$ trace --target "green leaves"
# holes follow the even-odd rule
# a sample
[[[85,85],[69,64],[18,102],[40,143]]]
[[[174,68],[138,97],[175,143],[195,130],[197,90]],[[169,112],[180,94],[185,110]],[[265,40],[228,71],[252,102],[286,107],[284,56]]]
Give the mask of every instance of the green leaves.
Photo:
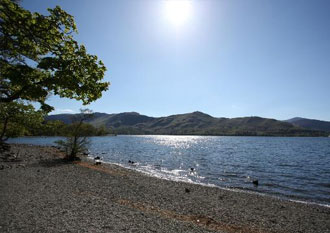
[[[14,137],[23,135],[29,133],[29,129],[32,129],[40,126],[44,118],[44,111],[35,111],[35,109],[32,105],[28,104],[20,103],[15,101],[10,103],[0,103],[0,141],[2,141],[9,137]]]
[[[97,56],[88,54],[85,46],[79,44],[73,38],[73,33],[77,33],[77,29],[73,16],[67,13],[58,6],[53,9],[48,9],[50,14],[46,16],[26,10],[9,0],[1,0],[0,5],[0,64],[1,68],[0,73],[0,102],[11,102],[17,99],[40,102],[45,109],[51,110],[50,106],[45,105],[46,96],[52,93],[64,97],[81,100],[84,105],[96,100],[102,96],[102,92],[108,90],[109,82],[102,82],[106,69],[102,61],[98,60]]]

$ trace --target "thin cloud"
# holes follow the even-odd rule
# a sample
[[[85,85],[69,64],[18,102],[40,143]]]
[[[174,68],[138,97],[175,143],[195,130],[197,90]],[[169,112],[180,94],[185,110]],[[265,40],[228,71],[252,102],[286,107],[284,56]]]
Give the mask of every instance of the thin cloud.
[[[70,109],[57,109],[53,112],[58,114],[61,113],[76,113],[74,110]]]

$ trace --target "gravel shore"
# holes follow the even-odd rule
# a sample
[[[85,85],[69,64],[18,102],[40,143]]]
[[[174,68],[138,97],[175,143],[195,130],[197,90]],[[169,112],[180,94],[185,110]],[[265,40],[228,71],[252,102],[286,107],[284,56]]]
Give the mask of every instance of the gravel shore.
[[[71,163],[63,162],[62,155],[56,148],[25,145],[12,145],[10,152],[0,154],[0,232],[167,232],[245,232],[249,233],[284,232],[311,232],[330,233],[330,208],[315,205],[291,202],[266,196],[232,191],[192,184],[163,180],[152,177],[114,165],[104,164],[96,166],[85,159],[79,162]]]

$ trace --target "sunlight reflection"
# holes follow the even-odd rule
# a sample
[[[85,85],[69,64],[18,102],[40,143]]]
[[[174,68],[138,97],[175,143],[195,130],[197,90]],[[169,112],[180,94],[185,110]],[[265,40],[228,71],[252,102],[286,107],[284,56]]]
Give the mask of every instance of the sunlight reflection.
[[[173,148],[183,149],[187,149],[191,147],[193,145],[198,143],[202,140],[205,140],[205,136],[204,138],[200,136],[172,136],[174,135],[168,136],[164,135],[160,135],[158,136],[148,136],[153,142],[154,143],[158,145],[162,145]]]

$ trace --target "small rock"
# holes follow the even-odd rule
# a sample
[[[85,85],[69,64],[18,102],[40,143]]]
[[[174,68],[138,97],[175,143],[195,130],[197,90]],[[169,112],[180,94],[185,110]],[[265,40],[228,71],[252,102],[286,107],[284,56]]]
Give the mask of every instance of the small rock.
[[[129,159],[128,163],[133,164],[135,164],[135,162],[130,160]]]

